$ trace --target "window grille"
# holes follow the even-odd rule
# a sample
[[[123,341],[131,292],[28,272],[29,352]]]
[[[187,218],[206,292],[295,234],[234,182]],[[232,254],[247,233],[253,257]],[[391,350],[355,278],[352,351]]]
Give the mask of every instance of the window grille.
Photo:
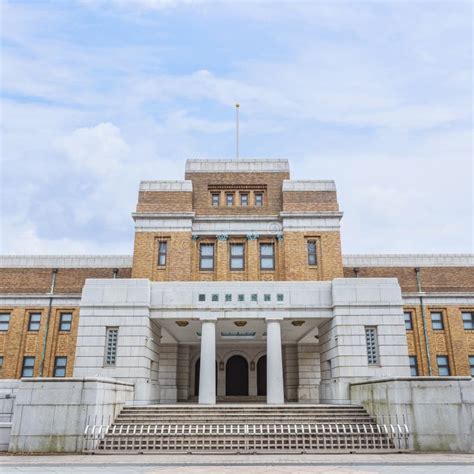
[[[376,327],[365,327],[366,337],[367,352],[368,360],[368,365],[378,365],[379,361],[378,360],[378,349],[377,334]]]
[[[106,330],[106,346],[105,361],[105,365],[110,366],[116,366],[117,352],[118,332],[118,328],[107,327]]]

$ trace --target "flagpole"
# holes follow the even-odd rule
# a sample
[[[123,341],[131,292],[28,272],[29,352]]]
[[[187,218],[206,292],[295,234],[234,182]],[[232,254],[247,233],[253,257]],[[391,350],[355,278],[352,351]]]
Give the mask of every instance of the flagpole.
[[[236,108],[236,159],[240,158],[239,157],[239,108],[240,106],[237,102],[235,106]]]

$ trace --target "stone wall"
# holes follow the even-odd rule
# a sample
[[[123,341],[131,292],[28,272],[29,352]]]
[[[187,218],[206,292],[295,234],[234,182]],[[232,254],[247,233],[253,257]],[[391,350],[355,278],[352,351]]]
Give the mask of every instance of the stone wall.
[[[415,450],[424,451],[474,452],[474,382],[472,378],[464,377],[407,377],[375,380],[351,384],[350,390],[351,402],[363,405],[370,414],[381,420],[382,415],[405,415],[412,434],[411,444]]]
[[[37,379],[23,379],[18,389],[15,402],[9,451],[25,453],[70,452],[80,452],[83,448],[83,434],[87,424],[107,424],[115,418],[125,403],[132,401],[134,392],[133,385],[116,380],[96,378],[39,378]]]
[[[21,382],[18,380],[2,380],[0,383],[0,452],[8,451],[10,440],[13,414],[16,395]]]

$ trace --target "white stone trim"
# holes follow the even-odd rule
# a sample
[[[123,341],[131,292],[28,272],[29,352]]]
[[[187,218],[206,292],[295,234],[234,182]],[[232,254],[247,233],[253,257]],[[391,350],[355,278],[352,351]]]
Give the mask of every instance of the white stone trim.
[[[188,180],[175,181],[167,180],[157,180],[155,181],[141,181],[139,189],[141,191],[160,191],[164,192],[171,191],[193,192],[192,181]]]
[[[135,222],[135,231],[140,232],[191,232],[192,228],[192,218],[195,214],[192,212],[184,212],[182,213],[132,213],[132,216]]]
[[[282,224],[279,220],[274,218],[262,220],[256,220],[255,217],[250,216],[245,218],[233,219],[195,219],[192,225],[192,230],[194,234],[201,235],[232,234],[241,234],[245,235],[249,234],[272,235],[282,231]]]
[[[282,221],[283,223],[283,231],[313,232],[322,231],[339,231],[340,227],[340,221],[343,213],[326,213],[310,214],[307,216],[303,214],[296,214],[292,215],[287,213],[280,213],[283,217]]]
[[[336,191],[335,181],[331,180],[284,180],[282,188],[283,192],[290,191]]]
[[[38,294],[2,294],[0,297],[0,307],[8,308],[15,307],[43,307],[48,305],[50,297],[52,300],[53,307],[64,306],[79,306],[81,295],[60,295]]]
[[[228,172],[289,172],[289,164],[287,159],[188,159],[186,162],[186,172]]]
[[[441,292],[437,293],[403,293],[403,301],[405,305],[420,305],[420,295],[423,299],[423,303],[426,305],[459,305],[474,306],[474,293],[470,292],[462,293],[444,293]]]
[[[0,257],[0,268],[121,268],[125,267],[128,268],[132,266],[132,256],[128,255],[24,255],[20,256],[14,255],[4,255]]]
[[[347,267],[433,267],[474,266],[474,254],[375,254],[361,255],[356,254],[352,255],[343,255],[343,264]]]

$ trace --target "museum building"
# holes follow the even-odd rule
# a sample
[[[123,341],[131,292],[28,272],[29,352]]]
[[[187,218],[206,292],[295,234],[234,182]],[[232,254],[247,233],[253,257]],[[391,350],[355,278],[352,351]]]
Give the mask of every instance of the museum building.
[[[212,404],[221,402],[306,403],[351,403],[350,385],[372,379],[421,376],[472,376],[474,372],[474,255],[342,255],[340,225],[342,217],[334,181],[292,180],[287,159],[215,160],[187,160],[184,181],[141,181],[133,219],[135,224],[134,256],[0,256],[0,379],[51,377],[104,377],[134,384],[133,404],[139,405],[193,402]]]

